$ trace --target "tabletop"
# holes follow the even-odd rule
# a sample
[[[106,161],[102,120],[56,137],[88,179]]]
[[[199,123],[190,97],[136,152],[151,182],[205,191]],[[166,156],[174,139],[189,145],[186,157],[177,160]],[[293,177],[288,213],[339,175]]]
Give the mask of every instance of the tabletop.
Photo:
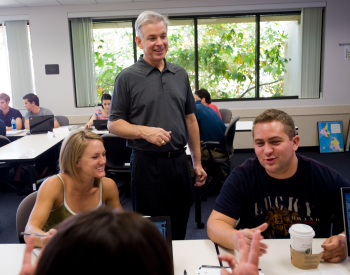
[[[261,268],[265,275],[279,275],[296,274],[309,272],[316,271],[340,269],[346,274],[350,274],[350,264],[347,258],[341,262],[336,264],[324,262],[322,260],[317,269],[306,270],[300,269],[296,267],[291,264],[290,245],[290,239],[266,239],[262,241],[268,245],[267,255],[266,254],[259,258],[259,268]],[[318,237],[313,240],[312,253],[315,254],[322,252],[321,244],[326,240]],[[235,255],[237,259],[239,259],[237,250],[230,250],[220,247],[219,248],[220,254],[225,254],[229,253]]]

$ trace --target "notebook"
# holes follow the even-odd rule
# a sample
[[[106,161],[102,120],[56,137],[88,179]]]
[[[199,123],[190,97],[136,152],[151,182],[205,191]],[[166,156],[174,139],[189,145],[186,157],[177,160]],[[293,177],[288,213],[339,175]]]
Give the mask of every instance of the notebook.
[[[96,129],[99,130],[107,130],[107,126],[108,120],[94,120],[93,123]]]
[[[52,131],[54,127],[54,116],[52,115],[46,115],[44,116],[38,116],[30,117],[29,120],[30,130],[30,134],[41,134],[49,132],[47,131]]]

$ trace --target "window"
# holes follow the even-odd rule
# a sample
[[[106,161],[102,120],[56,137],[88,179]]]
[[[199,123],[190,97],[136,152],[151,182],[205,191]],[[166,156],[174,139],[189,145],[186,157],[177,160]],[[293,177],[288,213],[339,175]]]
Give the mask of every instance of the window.
[[[168,31],[169,49],[166,57],[168,61],[184,67],[188,73],[192,90],[203,88],[207,89],[214,100],[233,100],[279,98],[319,98],[320,66],[321,54],[322,8],[308,8],[301,11],[274,13],[203,16],[170,17]],[[134,42],[135,34],[133,24],[136,18],[126,20],[93,20],[93,34],[95,57],[95,68],[97,92],[99,98],[102,92],[112,93],[115,78],[121,70],[136,62],[142,52]],[[304,13],[317,26],[318,40],[313,41],[312,45],[319,44],[319,50],[306,49],[309,37],[316,31],[312,28],[304,29],[301,22],[306,22]],[[303,79],[311,79],[308,74],[308,67],[312,67],[316,77],[312,77],[312,83],[303,84]],[[317,20],[307,15],[309,10],[317,12],[318,16]],[[312,93],[307,92],[314,83],[318,83]],[[315,53],[312,58],[303,58],[302,52],[306,52],[305,56]]]
[[[30,40],[30,30],[28,22],[25,20],[19,20],[17,21],[8,21],[0,23],[0,86],[1,92],[7,93],[11,98],[10,103],[12,107],[23,109],[23,102],[22,97],[26,94],[35,92],[32,54]]]

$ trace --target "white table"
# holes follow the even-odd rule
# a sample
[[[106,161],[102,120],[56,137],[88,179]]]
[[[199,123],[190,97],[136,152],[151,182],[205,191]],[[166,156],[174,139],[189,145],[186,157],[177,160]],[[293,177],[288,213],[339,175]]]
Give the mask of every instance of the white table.
[[[290,245],[290,239],[267,239],[262,241],[268,245],[268,253],[259,258],[259,268],[261,268],[265,275],[280,275],[304,273],[311,271],[336,269],[340,269],[346,274],[350,274],[350,264],[347,258],[340,263],[334,264],[321,261],[317,269],[305,270],[297,268],[291,264]],[[321,244],[326,240],[318,237],[313,240],[313,254],[316,254],[322,252]],[[237,250],[230,250],[219,247],[220,254],[225,254],[229,253],[235,255],[237,259],[239,259]]]
[[[252,129],[253,125],[253,121],[242,121],[238,120],[236,123],[236,132],[250,132]]]
[[[214,244],[211,240],[189,240],[185,241],[173,241],[174,275],[183,275],[185,268],[188,275],[194,275],[196,270],[203,265],[209,265],[218,266],[219,264]],[[259,266],[266,275],[282,275],[304,273],[308,271],[297,268],[292,265],[290,260],[289,239],[282,240],[264,240],[265,243],[269,245],[268,253],[259,258]],[[18,275],[22,265],[23,257],[25,248],[25,244],[0,244],[0,274],[9,275]],[[313,269],[309,271],[340,269],[346,274],[350,274],[350,264],[346,258],[342,263],[334,264],[323,262],[319,264],[318,269]],[[313,253],[318,253],[322,251],[320,246],[325,239],[314,239],[313,246]],[[227,253],[231,253],[234,251],[219,248],[221,254]],[[32,261],[33,263],[36,257],[33,254]],[[239,258],[236,251],[233,253]]]

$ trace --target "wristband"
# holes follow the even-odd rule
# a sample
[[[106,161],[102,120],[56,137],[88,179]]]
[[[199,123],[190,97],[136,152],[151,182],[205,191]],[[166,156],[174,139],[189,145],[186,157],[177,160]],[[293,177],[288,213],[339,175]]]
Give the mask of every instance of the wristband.
[[[346,235],[344,234],[338,234],[338,235],[342,236],[346,238]]]

